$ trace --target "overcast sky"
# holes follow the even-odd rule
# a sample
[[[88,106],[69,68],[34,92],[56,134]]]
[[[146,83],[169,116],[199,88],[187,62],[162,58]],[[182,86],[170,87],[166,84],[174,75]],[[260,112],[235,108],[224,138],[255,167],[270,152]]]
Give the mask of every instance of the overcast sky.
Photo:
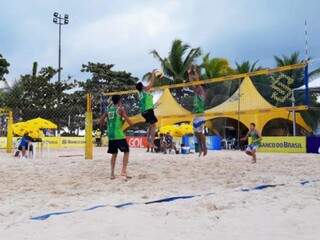
[[[52,23],[52,15],[54,11],[70,14],[70,24],[63,27],[62,44],[62,53],[63,77],[70,75],[80,80],[86,77],[80,72],[81,64],[91,61],[96,62],[114,63],[117,70],[125,70],[140,78],[146,72],[160,65],[149,53],[153,49],[157,49],[162,56],[166,55],[173,39],[179,38],[194,47],[200,46],[204,53],[210,52],[213,57],[227,57],[233,65],[234,61],[251,60],[260,60],[260,64],[264,66],[274,66],[273,55],[288,54],[298,50],[304,58],[304,19],[308,20],[309,44],[310,55],[315,58],[320,58],[320,0],[314,0],[203,0],[116,0],[70,0],[66,1],[58,0],[7,0],[0,0],[1,4],[0,27],[0,52],[10,63],[10,74],[7,79],[12,80],[23,74],[31,72],[32,61],[38,61],[40,66],[52,65],[57,68],[58,50],[58,26]]]

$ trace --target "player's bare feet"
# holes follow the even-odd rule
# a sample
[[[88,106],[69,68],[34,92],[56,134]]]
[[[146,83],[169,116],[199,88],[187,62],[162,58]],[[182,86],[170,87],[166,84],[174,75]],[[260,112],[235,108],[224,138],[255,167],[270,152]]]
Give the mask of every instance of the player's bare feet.
[[[203,156],[206,156],[207,154],[207,148],[205,148],[203,152]]]
[[[122,173],[121,176],[122,179],[126,181],[130,179],[132,179],[132,177],[127,175],[126,173]]]
[[[255,158],[253,159],[252,159],[251,163],[254,164],[257,162]]]
[[[115,175],[111,175],[110,178],[112,180],[116,179],[115,178]]]

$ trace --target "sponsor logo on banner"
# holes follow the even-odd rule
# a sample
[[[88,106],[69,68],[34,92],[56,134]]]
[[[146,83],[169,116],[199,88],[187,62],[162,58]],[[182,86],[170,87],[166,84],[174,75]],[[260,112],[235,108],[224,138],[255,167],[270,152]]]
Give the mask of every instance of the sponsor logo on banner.
[[[46,137],[42,138],[43,143],[44,142],[48,142],[49,143],[49,147],[52,148],[60,148],[61,146],[61,137]]]
[[[129,147],[136,148],[146,148],[148,146],[147,139],[146,137],[128,137],[126,138],[128,143]]]
[[[63,147],[84,147],[85,145],[85,137],[61,137],[62,148]]]
[[[290,85],[291,87],[292,83],[293,85],[294,79],[282,73],[277,77],[275,79],[272,75],[271,78],[272,81],[271,88],[274,90],[272,95],[270,97],[277,101],[283,103],[291,96],[292,92]]]
[[[295,153],[306,153],[306,137],[263,137],[262,140],[261,145],[258,151],[263,152],[274,152]]]
[[[85,145],[85,137],[45,137],[41,140],[44,142],[48,142],[50,148],[59,148],[78,147],[84,147]],[[0,137],[0,148],[6,148],[6,137]],[[13,143],[15,147],[18,138],[16,136],[14,139],[13,137]]]
[[[0,148],[6,148],[6,137],[0,137]]]

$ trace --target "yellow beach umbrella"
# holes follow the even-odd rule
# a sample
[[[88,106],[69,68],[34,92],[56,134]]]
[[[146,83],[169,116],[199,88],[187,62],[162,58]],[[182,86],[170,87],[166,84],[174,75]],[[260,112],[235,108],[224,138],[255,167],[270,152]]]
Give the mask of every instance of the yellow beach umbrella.
[[[42,138],[43,137],[43,133],[42,130],[38,129],[29,129],[28,134],[31,138],[36,139]]]
[[[42,129],[56,129],[57,127],[57,125],[50,121],[42,118],[37,118],[30,120],[25,123],[29,124],[27,125],[33,128]]]
[[[185,135],[189,134],[193,134],[193,126],[189,124],[183,124],[179,126],[179,128],[181,132],[182,136]]]
[[[170,133],[172,130],[172,125],[168,125],[164,126],[159,129],[159,133],[164,134],[166,134],[168,131]]]
[[[177,137],[181,137],[188,134],[192,134],[193,133],[193,129],[192,125],[188,124],[181,124],[180,126],[178,125],[167,125],[160,128],[159,131],[160,133],[165,134],[169,132],[170,134],[171,135]]]
[[[19,136],[23,136],[24,134],[28,132],[28,124],[27,126],[26,122],[19,122],[17,123],[16,123],[12,125],[13,133]]]
[[[24,134],[28,133],[30,137],[35,138],[41,138],[42,134],[42,131],[40,129],[30,126],[25,122],[19,122],[14,124],[13,125],[13,133],[19,136],[23,136]]]

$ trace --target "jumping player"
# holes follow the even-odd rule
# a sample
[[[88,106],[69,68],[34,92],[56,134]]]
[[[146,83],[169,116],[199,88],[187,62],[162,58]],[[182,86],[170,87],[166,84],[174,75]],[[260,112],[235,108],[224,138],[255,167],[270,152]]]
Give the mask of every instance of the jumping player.
[[[149,82],[147,86],[144,86],[142,82],[137,83],[136,86],[137,91],[138,89],[139,95],[140,107],[141,113],[145,120],[145,122],[149,124],[149,126],[147,132],[147,136],[148,144],[150,148],[154,148],[154,141],[156,130],[156,124],[158,121],[154,113],[153,95],[152,95],[150,91],[154,84],[154,82],[156,78],[156,70],[154,70],[150,75],[149,79],[148,83]]]
[[[206,96],[204,88],[200,85],[197,85],[193,87],[194,93],[193,107],[193,111],[197,116],[194,117],[193,124],[194,134],[196,138],[199,145],[199,155],[200,157],[203,153],[203,156],[207,155],[206,137],[205,134],[205,119],[203,115],[203,114],[205,110],[205,98]],[[188,69],[188,75],[189,81],[196,81],[200,80],[200,72],[197,66],[193,65],[190,65],[192,66]]]
[[[252,163],[256,163],[256,152],[259,147],[260,147],[262,138],[260,133],[255,129],[255,123],[251,123],[250,126],[250,128],[246,136],[240,140],[247,140],[250,136],[252,139],[252,140],[251,144],[249,144],[245,152],[247,155],[252,156]]]
[[[125,137],[125,135],[122,129],[125,120],[132,127],[132,123],[128,117],[126,112],[121,102],[121,97],[118,95],[113,95],[112,98],[112,104],[108,107],[107,112],[102,115],[100,119],[100,125],[104,125],[105,119],[107,119],[107,133],[109,141],[108,146],[108,153],[112,154],[111,161],[111,174],[110,178],[115,180],[115,175],[114,171],[118,152],[118,148],[122,152],[124,152],[122,169],[121,173],[121,177],[123,177],[126,181],[128,178],[132,178],[127,175],[127,168],[129,157],[129,147]]]

